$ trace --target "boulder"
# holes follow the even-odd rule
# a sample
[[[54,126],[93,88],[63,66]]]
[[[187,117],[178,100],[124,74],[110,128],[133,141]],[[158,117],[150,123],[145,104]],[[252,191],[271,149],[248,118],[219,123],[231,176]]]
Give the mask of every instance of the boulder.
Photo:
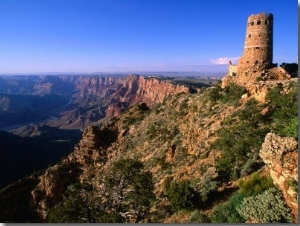
[[[263,160],[267,167],[273,180],[275,186],[282,191],[284,197],[288,206],[289,206],[292,211],[295,223],[298,223],[298,192],[293,185],[298,184],[298,142],[295,138],[291,137],[284,137],[277,135],[273,133],[268,133],[265,138],[265,140],[260,151],[259,155]]]

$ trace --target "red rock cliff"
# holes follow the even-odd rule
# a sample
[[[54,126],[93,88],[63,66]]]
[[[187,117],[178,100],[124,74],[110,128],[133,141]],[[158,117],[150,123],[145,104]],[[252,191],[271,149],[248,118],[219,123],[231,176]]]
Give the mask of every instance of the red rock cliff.
[[[146,103],[149,108],[153,108],[156,104],[163,101],[167,96],[176,94],[182,92],[188,93],[189,91],[188,87],[181,85],[174,85],[166,81],[161,80],[157,78],[147,78],[142,76],[130,75],[124,80],[121,88],[116,91],[113,95],[111,103],[107,110],[106,118],[109,118],[120,115],[123,110],[140,102]]]

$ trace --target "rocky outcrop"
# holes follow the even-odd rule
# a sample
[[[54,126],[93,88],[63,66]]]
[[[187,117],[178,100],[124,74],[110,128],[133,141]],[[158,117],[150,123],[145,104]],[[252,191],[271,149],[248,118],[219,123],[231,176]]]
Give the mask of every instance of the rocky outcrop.
[[[93,163],[93,164],[97,163],[99,166],[107,161],[107,149],[112,143],[118,139],[118,129],[111,127],[107,127],[106,124],[100,129],[98,126],[89,126],[84,130],[82,138],[78,145],[75,146],[74,152],[69,157],[69,162],[75,162],[80,165],[87,165]]]
[[[282,87],[283,91],[284,92],[288,92],[290,86],[292,82],[298,83],[298,78],[292,78],[294,79],[281,80],[263,81],[252,83],[247,83],[244,85],[247,90],[251,96],[252,97],[254,97],[257,101],[262,102],[264,102],[267,94],[269,90],[274,88],[274,87],[278,86]]]
[[[44,221],[45,220],[49,209],[60,199],[67,186],[79,180],[84,173],[83,171],[91,164],[97,167],[101,167],[107,160],[107,148],[117,139],[118,131],[105,126],[101,129],[97,126],[88,126],[84,131],[81,139],[78,145],[76,145],[74,151],[57,164],[47,169],[43,174],[38,177],[38,182],[35,188],[31,192],[31,207],[40,220]]]
[[[294,222],[297,223],[298,221],[298,191],[294,189],[296,184],[298,189],[298,143],[296,139],[291,137],[282,137],[277,135],[273,133],[268,133],[266,137],[259,154],[269,171],[275,185],[275,186],[281,190],[288,206],[290,207],[294,216]]]
[[[46,218],[49,208],[56,204],[61,197],[64,191],[68,185],[76,181],[76,177],[78,169],[73,165],[66,161],[61,163],[54,166],[48,168],[45,173],[38,177],[38,183],[35,188],[31,192],[31,198],[30,200],[31,208],[37,217],[43,222]]]
[[[248,67],[247,65],[246,69],[242,69],[243,73],[238,71],[238,69],[236,65],[232,65],[231,61],[230,63],[229,61],[228,72],[222,79],[222,88],[224,88],[230,84],[231,83],[235,83],[241,86],[246,86],[250,84],[254,84],[258,82],[259,81],[275,81],[279,82],[283,80],[288,80],[292,78],[292,77],[284,68],[275,66],[276,67],[269,67],[265,65],[263,64],[265,63],[256,63]]]

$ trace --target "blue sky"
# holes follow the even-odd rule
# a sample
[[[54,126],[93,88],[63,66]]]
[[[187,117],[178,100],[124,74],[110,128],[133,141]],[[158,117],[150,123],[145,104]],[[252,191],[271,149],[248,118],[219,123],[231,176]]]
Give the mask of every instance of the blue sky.
[[[242,55],[246,28],[247,16],[263,12],[274,13],[274,63],[291,62],[298,62],[298,0],[0,0],[0,73],[34,73],[57,72],[122,72],[149,71],[226,71],[227,65],[221,64],[232,58],[234,62]]]

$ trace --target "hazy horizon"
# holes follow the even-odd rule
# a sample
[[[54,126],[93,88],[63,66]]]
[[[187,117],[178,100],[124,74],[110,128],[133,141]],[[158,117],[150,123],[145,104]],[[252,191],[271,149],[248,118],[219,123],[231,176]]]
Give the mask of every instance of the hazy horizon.
[[[120,71],[112,72],[114,71],[110,72],[89,72],[91,73],[83,72],[46,72],[24,73],[0,73],[0,76],[58,76],[62,75],[71,76],[126,76],[132,74],[138,75],[141,76],[152,76],[150,75],[157,76],[180,76],[185,77],[189,76],[200,77],[216,77],[220,78],[224,76],[225,76],[226,72],[222,72],[200,71]]]
[[[225,66],[221,65],[221,67],[217,67],[217,68],[212,70],[210,67],[204,68],[201,69],[203,70],[127,70],[103,71],[95,71],[91,72],[81,71],[72,71],[60,72],[56,71],[34,72],[23,72],[13,73],[15,72],[9,73],[11,72],[5,73],[0,73],[0,75],[43,75],[54,74],[58,75],[60,74],[62,75],[67,74],[69,75],[74,74],[78,75],[83,74],[87,75],[91,74],[135,74],[133,73],[140,74],[148,74],[155,73],[153,74],[166,73],[191,73],[215,75],[225,75],[227,71],[227,65]]]

